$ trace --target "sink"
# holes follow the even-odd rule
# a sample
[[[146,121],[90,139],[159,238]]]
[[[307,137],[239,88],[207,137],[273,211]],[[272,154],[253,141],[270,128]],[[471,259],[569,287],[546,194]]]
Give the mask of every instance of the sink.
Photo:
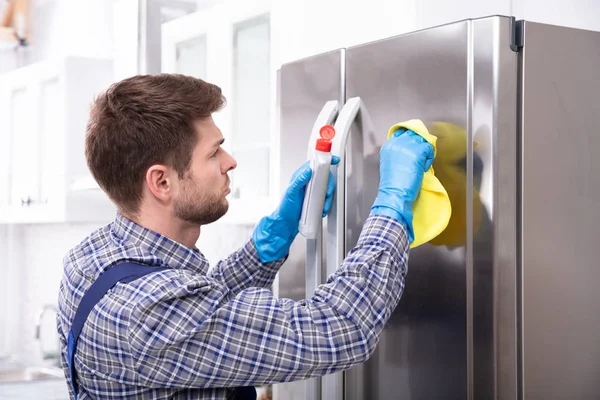
[[[19,382],[36,381],[54,379],[64,379],[64,374],[61,368],[50,367],[24,367],[26,368],[12,369],[4,369],[0,370],[0,383]]]

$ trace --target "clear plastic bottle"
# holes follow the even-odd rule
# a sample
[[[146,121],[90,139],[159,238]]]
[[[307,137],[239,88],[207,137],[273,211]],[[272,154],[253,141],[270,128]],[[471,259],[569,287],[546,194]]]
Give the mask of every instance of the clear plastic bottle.
[[[299,232],[308,239],[315,239],[318,235],[320,229],[322,225],[323,211],[332,157],[331,150],[332,145],[331,140],[335,135],[335,131],[332,125],[325,125],[320,130],[321,138],[317,140],[314,154],[310,164],[312,171],[312,175],[306,190],[299,226]]]

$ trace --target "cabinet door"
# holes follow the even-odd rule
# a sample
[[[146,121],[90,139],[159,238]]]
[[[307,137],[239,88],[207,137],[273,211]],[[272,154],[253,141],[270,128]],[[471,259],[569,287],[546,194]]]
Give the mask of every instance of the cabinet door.
[[[207,38],[205,34],[201,34],[188,40],[184,40],[175,44],[175,69],[177,73],[193,76],[202,79],[207,79]]]
[[[34,90],[30,84],[26,86],[16,87],[10,92],[10,121],[9,134],[11,138],[11,145],[12,161],[10,170],[11,192],[11,206],[27,206],[32,204],[36,201],[39,182],[38,168],[39,162],[39,143],[36,139],[36,116],[38,109],[35,99]]]
[[[0,90],[0,209],[2,210],[0,213],[0,221],[4,221],[4,217],[9,215],[7,209],[11,199],[10,192],[10,178],[11,152],[12,148],[10,132],[10,92],[6,90]],[[0,88],[4,88],[4,80],[0,84]]]
[[[214,22],[211,18],[215,11],[210,12],[199,12],[188,15],[162,25],[161,51],[162,57],[161,64],[161,68],[163,72],[179,73],[205,80],[209,80],[208,71],[208,53],[209,41],[208,37],[209,33],[213,29]]]
[[[39,182],[36,200],[41,204],[60,206],[63,201],[65,186],[59,183],[65,182],[65,162],[64,151],[65,127],[63,122],[65,101],[63,95],[64,91],[59,77],[48,77],[40,82],[39,89],[39,123],[37,131],[37,139],[40,144],[38,155],[39,162],[38,169]]]
[[[224,147],[238,162],[238,168],[231,173],[232,191],[230,198],[230,210],[225,220],[241,223],[253,223],[272,210],[276,185],[276,169],[271,168],[277,161],[273,145],[276,132],[272,129],[274,121],[276,71],[270,34],[270,1],[264,0],[250,4],[228,1],[166,23],[162,27],[162,72],[177,72],[197,77],[218,85],[227,99],[228,107],[212,116],[226,139]]]
[[[233,26],[233,76],[232,133],[232,152],[240,167],[232,172],[232,192],[240,198],[268,198],[270,193],[271,131],[270,120],[271,112],[270,35],[270,23],[268,15],[262,15],[257,17],[240,21]]]
[[[35,63],[1,76],[0,85],[0,206],[3,212],[0,222],[28,223],[78,221],[105,221],[107,215],[114,216],[114,206],[100,190],[90,193],[82,191],[91,188],[77,183],[90,177],[83,154],[83,145],[91,100],[112,81],[112,60],[80,57],[68,57],[63,59]]]

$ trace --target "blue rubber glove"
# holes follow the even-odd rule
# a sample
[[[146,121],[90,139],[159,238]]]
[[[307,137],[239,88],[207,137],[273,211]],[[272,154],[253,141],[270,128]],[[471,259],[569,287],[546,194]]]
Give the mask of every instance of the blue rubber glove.
[[[257,225],[253,233],[252,238],[260,259],[264,263],[276,261],[287,256],[291,245],[298,233],[298,229],[306,188],[312,175],[312,171],[310,167],[310,161],[306,161],[294,174],[278,208],[269,216],[262,218]],[[335,180],[333,175],[330,171],[323,211],[324,218],[331,210],[333,194],[335,189]],[[336,166],[340,161],[339,157],[333,156],[331,164]]]
[[[424,173],[429,169],[434,159],[434,153],[433,146],[427,142],[424,138],[412,131],[402,128],[394,133],[392,137],[386,141],[380,151],[380,180],[378,193],[371,210],[371,215],[385,215],[396,219],[404,223],[411,244],[414,239],[414,233],[412,224],[413,218],[413,205],[420,190]]]

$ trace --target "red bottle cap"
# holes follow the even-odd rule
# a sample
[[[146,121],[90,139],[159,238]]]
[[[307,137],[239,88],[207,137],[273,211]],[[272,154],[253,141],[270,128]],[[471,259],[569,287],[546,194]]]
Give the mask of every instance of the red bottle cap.
[[[330,152],[332,147],[331,139],[335,136],[335,130],[333,126],[329,125],[324,125],[320,130],[321,139],[318,139],[316,143],[316,150],[324,152]]]
[[[320,130],[320,135],[323,139],[330,140],[335,136],[335,129],[333,126],[329,125],[324,125]]]
[[[316,150],[324,152],[330,152],[332,147],[332,142],[326,139],[318,139],[316,143]]]

